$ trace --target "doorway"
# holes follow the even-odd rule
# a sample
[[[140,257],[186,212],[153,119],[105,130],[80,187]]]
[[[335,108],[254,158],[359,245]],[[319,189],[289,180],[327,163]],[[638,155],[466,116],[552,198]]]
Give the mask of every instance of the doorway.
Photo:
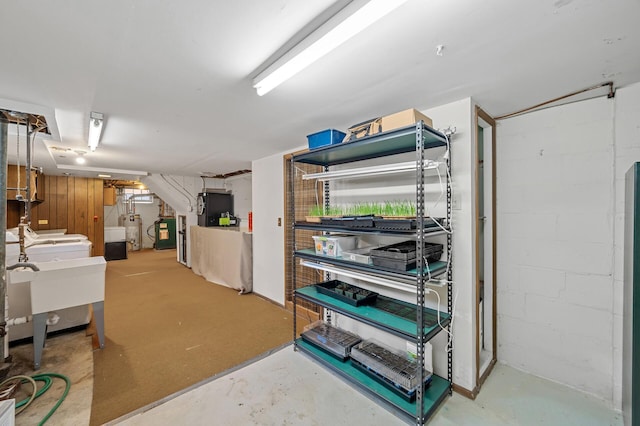
[[[495,164],[496,143],[495,120],[480,108],[476,107],[475,121],[476,127],[476,136],[475,140],[476,150],[476,186],[475,190],[476,200],[476,337],[476,392],[480,388],[490,373],[496,362],[497,347],[496,324],[496,208],[496,169]]]
[[[187,230],[186,215],[178,215],[178,244],[179,262],[184,265],[187,265]]]

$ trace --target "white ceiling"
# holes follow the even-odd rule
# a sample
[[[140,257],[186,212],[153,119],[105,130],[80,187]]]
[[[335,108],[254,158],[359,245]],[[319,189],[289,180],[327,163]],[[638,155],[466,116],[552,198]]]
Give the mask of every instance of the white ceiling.
[[[89,169],[71,173],[89,176],[104,168],[182,175],[200,175],[204,172],[225,173],[252,167],[250,161],[307,144],[305,135],[328,128],[344,129],[366,119],[413,107],[424,109],[472,96],[489,114],[497,116],[606,81],[613,81],[617,88],[640,81],[640,0],[551,0],[529,1],[491,0],[409,0],[397,10],[263,97],[257,96],[251,82],[258,68],[296,33],[335,0],[249,0],[233,1],[189,0],[116,0],[105,2],[78,0],[30,0],[1,2],[0,11],[1,59],[0,64],[0,107],[44,114],[54,130],[52,140],[35,139],[34,165],[43,167],[48,174],[62,174],[64,164],[73,164],[76,153],[49,149],[45,146],[85,151],[90,110],[105,113],[106,121],[99,149],[85,155]],[[10,127],[9,156],[15,155],[15,126]],[[436,45],[444,45],[443,56],[436,55]]]

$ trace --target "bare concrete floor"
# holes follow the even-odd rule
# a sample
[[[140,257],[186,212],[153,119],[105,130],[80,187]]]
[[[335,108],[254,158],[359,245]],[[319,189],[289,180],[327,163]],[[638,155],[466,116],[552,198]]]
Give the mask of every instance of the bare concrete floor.
[[[200,425],[393,425],[405,423],[302,354],[296,353],[288,346],[269,356],[118,419],[110,424],[129,426],[183,424]],[[535,425],[539,424],[558,425],[622,425],[622,416],[597,399],[566,387],[499,364],[487,381],[477,399],[472,401],[456,394],[446,400],[430,421],[429,425]]]
[[[396,425],[404,422],[301,353],[295,353],[290,345],[265,357],[232,370],[113,421],[109,425],[135,426],[188,424],[193,425]],[[527,374],[498,363],[475,402],[456,394],[446,400],[428,423],[439,426],[468,425],[585,425],[623,425],[622,416],[599,400],[561,385]],[[10,375],[50,372],[64,374],[72,380],[71,392],[46,425],[88,425],[93,391],[93,358],[90,338],[80,331],[47,339],[41,370],[34,372],[32,368],[32,344],[9,348],[14,362]],[[51,389],[16,417],[16,425],[35,425],[43,418],[63,393],[64,381],[56,379]]]
[[[33,376],[34,374],[51,373],[61,374],[69,378],[72,384],[68,394],[60,406],[52,415],[46,423],[48,425],[89,425],[93,387],[93,359],[91,339],[83,330],[50,337],[46,340],[41,363],[41,369],[33,371],[33,344],[27,343],[10,347],[9,352],[13,364],[8,376],[21,375]],[[53,378],[52,386],[43,395],[36,399],[21,413],[17,415],[15,424],[18,426],[37,425],[57,403],[64,393],[65,385],[64,379]],[[22,384],[20,393],[16,395],[17,402],[25,398],[31,393],[31,384]],[[38,381],[39,388],[44,384]]]

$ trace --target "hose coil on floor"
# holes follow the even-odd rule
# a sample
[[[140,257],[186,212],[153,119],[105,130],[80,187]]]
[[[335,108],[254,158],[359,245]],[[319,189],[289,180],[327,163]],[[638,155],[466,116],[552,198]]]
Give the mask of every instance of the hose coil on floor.
[[[3,392],[0,396],[0,399],[8,399],[13,397],[9,388],[15,388],[17,390],[17,384],[30,383],[32,386],[32,391],[30,396],[20,401],[16,402],[16,416],[22,412],[37,398],[44,394],[52,385],[52,378],[59,378],[65,381],[65,388],[63,393],[56,403],[49,411],[45,417],[37,425],[43,425],[53,414],[65,400],[69,392],[71,385],[70,379],[64,375],[56,373],[43,373],[31,376],[21,375],[11,376],[0,383],[0,390],[4,387],[8,388],[7,392]],[[44,382],[43,388],[38,389],[36,382]],[[6,397],[2,397],[6,394]]]

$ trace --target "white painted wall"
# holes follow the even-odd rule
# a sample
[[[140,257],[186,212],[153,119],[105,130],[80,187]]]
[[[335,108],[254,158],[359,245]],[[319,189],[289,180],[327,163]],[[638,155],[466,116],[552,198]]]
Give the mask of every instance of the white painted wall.
[[[600,98],[549,109],[501,121],[497,132],[498,290],[498,325],[499,359],[507,364],[596,395],[619,410],[621,397],[622,261],[624,196],[624,174],[633,161],[640,161],[640,85],[618,90],[615,99]]]
[[[230,177],[225,179],[223,184],[225,189],[232,191],[234,202],[234,215],[240,219],[241,227],[248,227],[248,213],[252,208],[252,174],[246,174]]]
[[[285,281],[284,272],[284,226],[278,226],[278,218],[284,219],[284,188],[283,157],[286,153],[280,153],[252,162],[252,175],[253,247],[253,291],[282,305],[285,303],[284,285]]]
[[[475,135],[474,113],[475,105],[471,99],[467,98],[459,101],[423,111],[421,111],[432,119],[434,128],[443,130],[448,127],[457,128],[451,142],[451,159],[453,196],[460,200],[460,208],[453,210],[452,224],[453,228],[453,285],[455,301],[453,329],[454,341],[453,364],[453,379],[454,383],[468,390],[473,390],[476,385],[475,346],[475,259],[474,251],[475,243],[474,198],[475,176],[472,166],[475,160],[475,152],[473,142]],[[446,365],[446,353],[441,350],[434,350],[434,365]],[[446,336],[442,332],[435,346]],[[441,297],[446,294],[441,291]],[[433,299],[428,295],[426,299]]]
[[[615,175],[615,211],[614,234],[614,249],[615,261],[614,265],[613,310],[613,378],[614,393],[613,395],[614,407],[619,408],[622,404],[622,379],[623,375],[622,364],[623,300],[624,226],[624,207],[625,203],[624,192],[625,183],[624,176],[633,163],[640,161],[640,82],[634,85],[617,91],[614,111],[615,115],[614,127],[615,143],[614,147]]]

